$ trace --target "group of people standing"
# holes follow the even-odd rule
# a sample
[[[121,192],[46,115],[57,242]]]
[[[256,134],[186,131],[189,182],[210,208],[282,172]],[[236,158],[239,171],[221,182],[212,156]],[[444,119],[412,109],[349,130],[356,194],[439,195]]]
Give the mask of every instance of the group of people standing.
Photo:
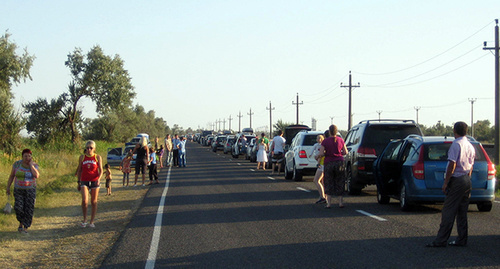
[[[266,165],[268,161],[268,156],[267,152],[271,152],[272,171],[270,175],[274,175],[277,166],[278,170],[277,174],[279,175],[281,170],[281,166],[284,160],[284,148],[286,140],[283,136],[283,132],[279,129],[277,135],[273,138],[272,143],[270,148],[269,145],[269,141],[263,132],[260,139],[258,139],[256,144],[258,148],[257,155],[257,171],[261,166],[263,170],[266,170]]]

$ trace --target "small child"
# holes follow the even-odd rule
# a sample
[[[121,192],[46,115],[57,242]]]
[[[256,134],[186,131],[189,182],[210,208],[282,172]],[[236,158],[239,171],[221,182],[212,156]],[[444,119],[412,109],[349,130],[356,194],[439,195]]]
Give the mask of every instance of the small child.
[[[130,152],[128,152],[126,156],[122,161],[120,165],[120,169],[123,173],[123,185],[124,187],[128,187],[129,185],[129,176],[131,172],[131,163],[133,155],[131,150]],[[126,181],[126,186],[125,184]]]
[[[105,195],[111,195],[111,181],[112,179],[111,172],[109,164],[105,164],[104,168],[105,168],[104,174],[105,174],[106,184],[107,194]]]

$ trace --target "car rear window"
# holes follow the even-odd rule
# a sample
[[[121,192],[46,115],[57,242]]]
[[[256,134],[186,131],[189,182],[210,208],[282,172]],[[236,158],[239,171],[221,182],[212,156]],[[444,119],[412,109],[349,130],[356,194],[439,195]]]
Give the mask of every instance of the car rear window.
[[[305,135],[304,138],[303,142],[303,146],[313,146],[316,142],[317,144],[317,135]]]
[[[424,149],[424,160],[427,161],[447,161],[448,159],[448,151],[451,146],[451,143],[440,143],[436,144],[425,144]],[[475,161],[485,161],[486,159],[482,149],[481,148],[479,144],[472,144],[475,149],[476,156],[475,157]]]
[[[418,127],[410,125],[371,125],[366,129],[362,143],[366,147],[374,148],[377,154],[380,154],[387,144],[393,139],[402,139],[406,137],[411,134],[415,134],[422,135]]]

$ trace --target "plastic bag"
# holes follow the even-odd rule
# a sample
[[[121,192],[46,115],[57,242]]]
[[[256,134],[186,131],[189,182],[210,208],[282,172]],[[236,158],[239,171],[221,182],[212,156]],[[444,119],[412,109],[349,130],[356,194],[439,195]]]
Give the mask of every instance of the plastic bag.
[[[12,212],[12,207],[10,203],[8,202],[7,202],[3,210],[4,213],[9,214]]]

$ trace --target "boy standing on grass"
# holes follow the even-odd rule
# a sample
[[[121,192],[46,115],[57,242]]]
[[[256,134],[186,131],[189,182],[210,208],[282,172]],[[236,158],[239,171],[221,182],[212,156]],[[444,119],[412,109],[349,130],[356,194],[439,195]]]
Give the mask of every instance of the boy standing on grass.
[[[111,172],[109,164],[105,164],[104,168],[105,168],[104,174],[105,172],[106,186],[107,192],[106,196],[111,195],[111,183],[112,179]]]

